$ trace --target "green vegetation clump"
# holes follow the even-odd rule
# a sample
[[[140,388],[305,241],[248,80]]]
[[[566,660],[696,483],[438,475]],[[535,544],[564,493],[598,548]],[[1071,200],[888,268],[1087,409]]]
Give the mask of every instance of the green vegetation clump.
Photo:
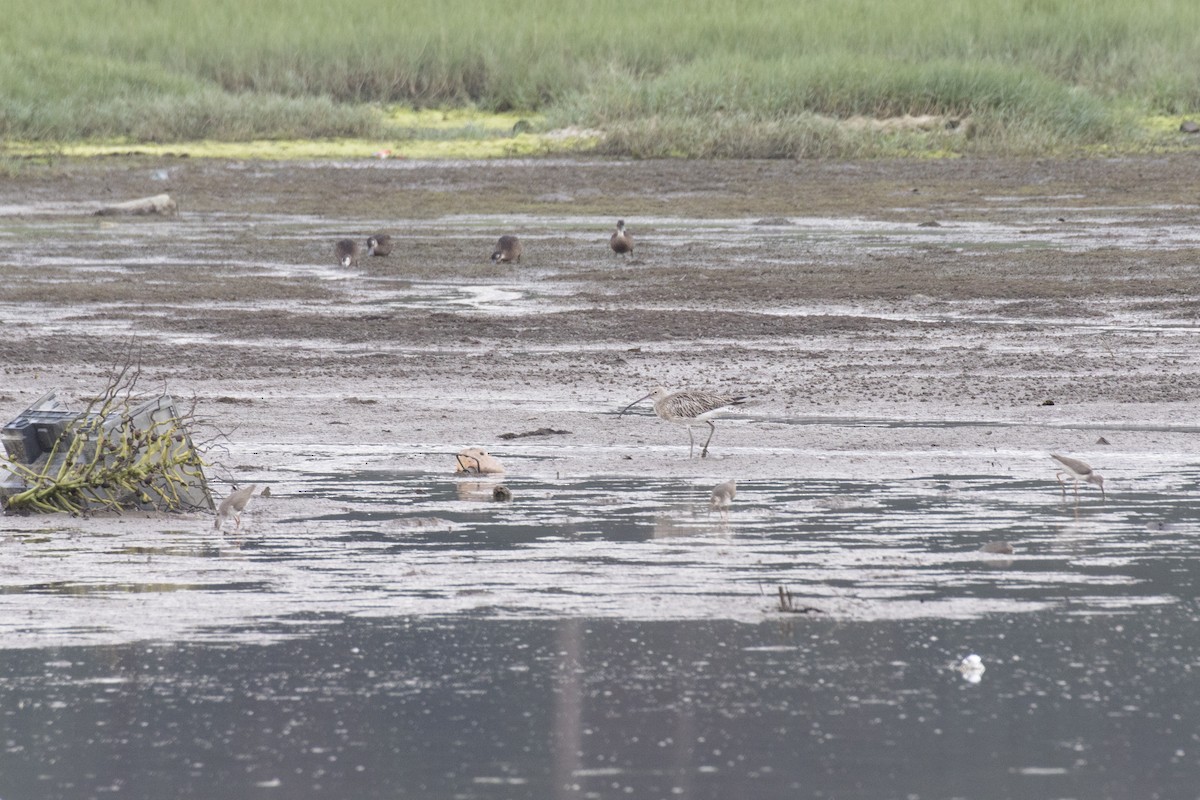
[[[685,5],[614,0],[505,0],[360,0],[348,4],[309,0],[91,0],[8,0],[0,40],[0,137],[45,143],[118,138],[145,144],[198,140],[498,138],[513,130],[407,128],[390,117],[391,108],[464,108],[537,117],[543,129],[569,127],[603,132],[595,147],[607,153],[637,155],[793,157],[935,151],[1037,152],[1144,144],[1143,117],[1181,115],[1200,108],[1200,74],[1192,65],[1200,46],[1200,4],[1189,0],[1091,0],[993,0],[987,3],[948,3],[943,0],[745,0],[735,3],[700,0]],[[868,121],[926,117],[911,124],[873,125]]]
[[[191,412],[176,417],[173,402],[164,396],[148,401],[136,399],[134,393],[141,369],[128,363],[114,372],[103,392],[56,438],[48,452],[29,465],[15,458],[1,457],[4,472],[16,477],[26,488],[5,494],[0,503],[8,511],[82,514],[96,509],[120,513],[123,509],[140,508],[173,511],[190,510],[211,504],[201,458],[193,444],[188,428],[194,417]]]

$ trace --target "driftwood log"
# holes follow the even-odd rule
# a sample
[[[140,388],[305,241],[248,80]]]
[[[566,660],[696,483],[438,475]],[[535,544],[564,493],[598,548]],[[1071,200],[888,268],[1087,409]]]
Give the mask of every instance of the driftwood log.
[[[509,440],[520,438],[548,436],[553,435],[562,435],[569,434],[570,431],[544,427],[538,429],[519,433],[511,432],[499,434],[498,439]]]
[[[99,216],[137,215],[156,215],[169,216],[177,213],[177,203],[166,193],[114,204],[100,208],[95,214]]]

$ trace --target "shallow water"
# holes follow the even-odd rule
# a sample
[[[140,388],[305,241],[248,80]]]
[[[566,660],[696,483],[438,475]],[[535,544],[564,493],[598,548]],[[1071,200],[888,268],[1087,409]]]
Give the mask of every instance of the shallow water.
[[[552,446],[528,445],[509,453],[511,504],[490,500],[494,480],[429,476],[429,471],[379,466],[420,454],[364,449],[279,448],[274,496],[255,499],[239,530],[217,535],[200,519],[131,529],[115,518],[12,534],[0,550],[0,631],[8,654],[0,695],[5,721],[2,796],[467,797],[883,797],[1133,796],[1150,781],[1162,797],[1183,797],[1200,783],[1192,673],[1200,659],[1200,558],[1193,543],[1200,521],[1191,490],[1200,470],[1181,464],[1155,465],[1102,501],[1089,486],[1077,504],[1012,454],[1010,475],[955,474],[953,453],[907,480],[895,474],[914,463],[913,453],[874,456],[882,478],[858,475],[845,462],[824,479],[743,481],[729,516],[707,510],[708,481],[605,475],[565,479],[549,474]],[[971,682],[953,668],[967,653],[979,653],[987,670]],[[1013,555],[982,554],[978,547],[994,539],[1013,542]]]
[[[1153,607],[1116,619],[1061,610],[949,620],[836,622],[804,616],[751,625],[719,620],[660,622],[581,618],[498,620],[468,614],[414,618],[306,614],[249,628],[261,642],[236,646],[185,639],[103,646],[10,650],[0,694],[5,722],[4,792],[11,797],[198,796],[267,797],[730,797],[1191,797],[1198,783],[1195,719],[1196,607],[1191,604]],[[967,682],[947,665],[968,649],[982,652],[987,669],[978,683]]]
[[[333,444],[231,437],[221,458],[242,481],[271,484],[273,496],[254,500],[237,531],[213,532],[210,517],[0,520],[1,798],[162,797],[414,798],[613,797],[1200,797],[1195,671],[1200,663],[1200,516],[1192,421],[1082,423],[1066,413],[1037,419],[1039,449],[999,438],[1029,421],[785,413],[778,397],[722,422],[710,460],[686,460],[682,430],[665,435],[644,405],[618,422],[609,398],[533,389],[457,398],[452,412],[473,417],[496,409],[576,415],[615,435],[510,441],[501,448],[508,475],[484,480],[451,476],[447,440]],[[287,261],[220,242],[248,225],[245,214],[194,216],[152,225],[58,218],[69,206],[0,210],[29,217],[0,226],[16,243],[8,258],[47,286],[127,280],[131,267],[219,268],[224,276],[319,285],[313,296],[195,301],[185,313],[244,307],[350,317],[378,308],[521,317],[577,308],[572,261],[422,280],[334,268],[326,251],[340,224],[321,218],[272,214],[251,217],[256,239],[302,254]],[[1147,250],[1191,247],[1189,232],[1135,221],[1127,208],[1096,209],[1066,225],[1022,227],[970,222],[928,229],[862,219],[640,219],[661,252],[719,237],[735,266],[769,251],[774,259],[944,249],[1075,252],[1096,245],[1095,229]],[[227,331],[158,329],[139,320],[178,310],[127,300],[30,307],[0,298],[0,323],[6,330],[201,345],[402,356],[431,345],[231,336]],[[810,303],[788,297],[756,312],[916,321],[964,320],[1008,331],[1035,320],[1061,333],[1144,332],[1163,358],[1191,358],[1194,324],[1095,304],[1089,317],[998,315],[996,302]],[[526,239],[596,243],[592,217],[462,216],[408,222],[441,242],[484,243],[501,223],[531,230]],[[1109,493],[1060,491],[1042,445],[1063,439],[1093,443],[1099,432],[1151,436],[1102,454]],[[741,365],[748,373],[797,347],[797,341],[764,335]],[[728,514],[707,508],[713,485],[738,476],[738,497]],[[1046,344],[974,334],[993,351],[1043,353]],[[313,408],[344,398],[349,387],[334,383],[307,389]],[[605,349],[583,340],[521,347],[528,354]],[[433,346],[454,356],[487,352],[492,345],[467,339]],[[98,254],[63,256],[53,242],[87,236]],[[924,331],[894,334],[895,348],[939,345]],[[954,665],[975,652],[987,671],[961,675]],[[995,197],[984,202],[1048,204],[1050,198]],[[503,481],[515,499],[496,503],[490,491]],[[996,541],[1012,543],[1012,555],[981,552]],[[262,395],[240,384],[221,393]],[[837,438],[870,434],[850,448]],[[416,386],[405,401],[427,401]]]
[[[4,542],[0,557],[5,589],[0,631],[9,646],[39,646],[82,637],[97,644],[122,644],[169,630],[180,636],[244,641],[244,636],[221,630],[281,621],[295,613],[406,616],[478,613],[495,618],[610,617],[628,620],[727,620],[755,624],[780,616],[778,590],[841,621],[920,618],[955,619],[1062,608],[1073,614],[1099,613],[1114,606],[1175,605],[1195,596],[1198,562],[1192,539],[1200,525],[1193,487],[1200,469],[1182,464],[1155,465],[1134,483],[1109,482],[1107,503],[1092,486],[1064,496],[1019,454],[998,453],[993,474],[955,474],[956,454],[877,453],[867,462],[842,457],[826,478],[742,480],[733,509],[722,513],[707,506],[713,480],[619,475],[560,477],[548,472],[553,448],[529,446],[507,453],[511,478],[462,478],[378,465],[405,455],[371,448],[280,448],[267,455],[277,463],[273,496],[254,500],[240,527],[216,534],[194,517],[131,531],[122,518],[48,524],[44,534],[28,529]],[[1011,542],[1011,556],[980,552],[985,543]],[[515,495],[511,502],[494,502],[491,490],[502,483]],[[96,595],[106,600],[96,606],[77,602]],[[878,476],[855,475],[868,465]],[[162,594],[164,605],[145,603]]]

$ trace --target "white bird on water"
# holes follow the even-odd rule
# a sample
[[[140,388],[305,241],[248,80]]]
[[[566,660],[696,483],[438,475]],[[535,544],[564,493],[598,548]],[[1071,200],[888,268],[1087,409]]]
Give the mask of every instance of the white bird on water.
[[[709,426],[710,432],[702,448],[701,458],[706,457],[709,444],[715,431],[715,426],[710,418],[728,409],[729,407],[743,403],[748,398],[740,395],[722,395],[704,391],[686,390],[670,393],[664,387],[657,387],[652,392],[630,404],[620,412],[619,417],[635,405],[647,399],[653,399],[655,412],[662,420],[686,426],[689,434],[689,458],[694,454],[694,439],[691,429],[693,425],[703,423]]]
[[[236,522],[235,530],[240,528],[240,518],[248,503],[253,495],[257,485],[252,484],[235,491],[221,501],[218,507],[214,529],[220,531],[225,520],[233,516]]]
[[[1062,467],[1056,474],[1056,478],[1060,484],[1065,499],[1065,482],[1063,478],[1064,473],[1073,479],[1076,498],[1078,497],[1080,482],[1091,483],[1098,486],[1102,494],[1102,500],[1106,499],[1103,477],[1092,469],[1090,465],[1078,459],[1053,453],[1051,455]]]

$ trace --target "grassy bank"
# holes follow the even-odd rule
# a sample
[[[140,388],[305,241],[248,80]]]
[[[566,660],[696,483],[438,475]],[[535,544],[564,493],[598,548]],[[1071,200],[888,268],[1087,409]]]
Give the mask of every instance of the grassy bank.
[[[1193,62],[1200,45],[1200,4],[1187,0],[1092,0],[1001,0],[949,3],[939,0],[756,0],[678,4],[617,0],[469,2],[465,0],[371,0],[332,4],[309,0],[88,0],[8,0],[0,33],[0,135],[9,140],[52,142],[122,138],[135,142],[236,141],[263,139],[446,139],[445,130],[404,127],[386,113],[390,107],[464,107],[537,116],[542,130],[570,125],[606,133],[598,148],[617,155],[746,156],[870,155],[897,152],[1049,152],[1108,145],[1131,150],[1148,144],[1140,119],[1200,110],[1200,75]],[[923,126],[878,126],[868,121],[908,116],[937,117]]]

